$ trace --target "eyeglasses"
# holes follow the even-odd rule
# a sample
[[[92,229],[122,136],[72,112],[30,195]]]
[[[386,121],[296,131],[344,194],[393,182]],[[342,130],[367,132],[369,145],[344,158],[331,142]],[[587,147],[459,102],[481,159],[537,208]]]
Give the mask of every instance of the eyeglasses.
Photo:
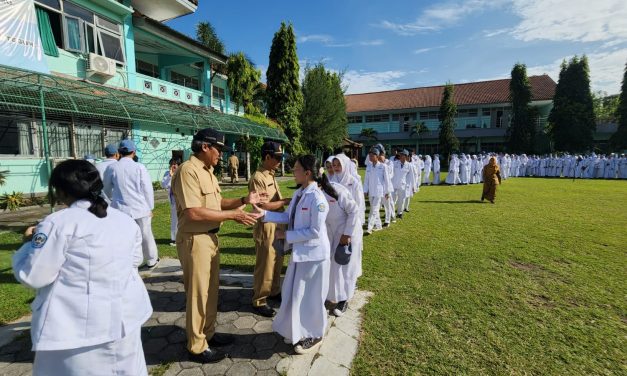
[[[223,152],[224,148],[224,145],[214,144],[210,144],[208,145],[214,148],[219,152]]]

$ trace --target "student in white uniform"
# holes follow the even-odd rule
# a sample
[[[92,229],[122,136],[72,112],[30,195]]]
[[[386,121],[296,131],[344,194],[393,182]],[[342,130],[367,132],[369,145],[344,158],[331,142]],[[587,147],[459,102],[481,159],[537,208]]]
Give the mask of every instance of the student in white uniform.
[[[413,182],[415,181],[414,170],[408,160],[410,157],[409,151],[403,150],[400,154],[399,161],[395,165],[393,181],[394,193],[396,201],[397,217],[402,220],[404,211],[409,212],[408,205],[414,190]]]
[[[171,237],[170,246],[176,246],[176,235],[177,231],[178,219],[176,211],[176,204],[171,187],[171,183],[172,177],[177,169],[181,162],[180,160],[173,158],[169,162],[169,169],[165,172],[161,182],[161,187],[168,191],[170,207],[170,222],[170,231]]]
[[[374,231],[382,230],[380,216],[380,212],[381,202],[384,197],[389,198],[393,190],[390,181],[388,170],[386,166],[379,162],[380,149],[376,147],[372,147],[369,152],[369,158],[371,165],[367,167],[363,187],[364,195],[369,198],[370,204],[370,210],[369,214],[366,234],[370,234]]]
[[[427,155],[425,155],[424,163],[424,167],[422,184],[425,185],[430,185],[431,183],[431,179],[432,161],[431,156]]]
[[[385,214],[385,218],[383,228],[386,228],[390,226],[390,223],[396,223],[396,217],[393,196],[392,198],[393,188],[391,189],[390,194],[383,197],[382,202],[384,209]],[[388,186],[392,187],[392,180],[394,167],[392,161],[386,159],[385,148],[380,144],[376,144],[380,152],[378,157],[379,163],[383,165],[387,169],[388,175]]]
[[[106,169],[104,180],[104,192],[111,200],[111,206],[131,216],[140,227],[142,234],[142,246],[146,268],[154,268],[159,261],[158,252],[151,225],[152,213],[154,206],[154,193],[150,176],[145,166],[133,160],[136,155],[136,147],[133,141],[128,139],[121,142],[118,150],[121,156],[120,160]]]
[[[119,154],[116,145],[110,144],[105,147],[104,152],[106,159],[96,164],[96,167],[99,173],[101,179],[104,179],[104,173],[108,167],[112,164],[117,162],[119,158]]]
[[[256,206],[255,210],[263,215],[262,221],[288,224],[288,231],[276,230],[274,239],[284,239],[286,248],[293,250],[282,286],[282,303],[272,325],[274,331],[284,337],[286,343],[294,344],[296,353],[303,354],[316,351],[320,346],[327,327],[327,312],[324,304],[329,290],[330,246],[325,222],[328,214],[328,204],[322,190],[332,195],[336,195],[325,174],[320,174],[314,155],[306,155],[298,158],[293,169],[295,182],[301,186],[294,194],[286,212],[263,211]]]
[[[434,174],[433,183],[435,185],[439,185],[440,183],[440,162],[439,155],[435,153],[433,160],[433,176]]]
[[[96,168],[85,160],[67,160],[55,167],[50,178],[50,186],[55,189],[56,199],[69,207],[49,215],[35,227],[29,228],[25,234],[26,243],[13,255],[13,268],[16,279],[37,291],[32,307],[31,337],[35,356],[33,371],[34,376],[147,375],[141,339],[141,325],[152,315],[152,307],[144,284],[137,271],[137,266],[142,262],[141,235],[138,225],[127,215],[110,207],[100,195],[103,185]]]
[[[345,313],[348,307],[348,302],[354,295],[357,279],[358,261],[352,250],[353,242],[353,235],[363,231],[360,219],[360,209],[348,189],[336,182],[330,182],[336,195],[331,192],[323,192],[329,205],[329,210],[326,220],[327,232],[330,244],[330,275],[329,288],[326,300],[336,304],[333,310],[334,315],[341,316]]]

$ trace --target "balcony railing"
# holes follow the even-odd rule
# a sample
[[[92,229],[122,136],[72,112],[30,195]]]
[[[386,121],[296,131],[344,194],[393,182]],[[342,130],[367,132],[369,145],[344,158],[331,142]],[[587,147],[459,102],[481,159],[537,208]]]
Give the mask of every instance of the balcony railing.
[[[192,105],[204,105],[207,97],[201,91],[195,90],[181,85],[144,75],[137,73],[137,85],[139,90],[149,95],[166,99],[178,101]]]

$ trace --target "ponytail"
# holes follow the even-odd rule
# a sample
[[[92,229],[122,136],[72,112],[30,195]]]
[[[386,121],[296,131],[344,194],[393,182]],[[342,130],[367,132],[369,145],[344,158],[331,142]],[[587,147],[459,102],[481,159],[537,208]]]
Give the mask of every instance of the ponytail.
[[[57,190],[62,191],[65,195],[77,200],[89,200],[91,204],[88,210],[99,218],[103,218],[107,216],[107,212],[108,204],[102,196],[103,183],[97,170],[92,164],[84,160],[66,160],[55,167],[50,178],[50,186]]]
[[[327,176],[326,173],[322,173],[319,177],[315,178],[315,180],[323,191],[329,196],[335,199],[336,200],[338,200],[338,194],[332,185]]]
[[[298,158],[297,160],[302,167],[303,167],[305,171],[310,171],[312,174],[314,180],[326,194],[333,198],[337,200],[338,199],[338,195],[321,167],[316,159],[314,155],[305,155]]]

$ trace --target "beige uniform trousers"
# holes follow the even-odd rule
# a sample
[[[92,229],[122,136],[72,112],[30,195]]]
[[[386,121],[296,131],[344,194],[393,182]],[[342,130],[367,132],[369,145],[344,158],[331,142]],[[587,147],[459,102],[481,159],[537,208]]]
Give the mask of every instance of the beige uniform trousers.
[[[254,307],[265,306],[267,297],[277,295],[281,292],[281,272],[283,264],[283,256],[277,256],[277,252],[272,245],[274,238],[274,233],[277,225],[270,223],[260,223],[261,228],[256,229],[254,234],[255,242],[256,259],[254,271],[253,299],[252,303]]]
[[[210,234],[186,233],[179,231],[176,238],[178,256],[183,270],[183,278],[186,296],[186,317],[187,349],[194,354],[199,354],[208,348],[208,342],[213,336],[215,332],[215,325],[217,314],[219,283],[219,246],[217,234]]]

